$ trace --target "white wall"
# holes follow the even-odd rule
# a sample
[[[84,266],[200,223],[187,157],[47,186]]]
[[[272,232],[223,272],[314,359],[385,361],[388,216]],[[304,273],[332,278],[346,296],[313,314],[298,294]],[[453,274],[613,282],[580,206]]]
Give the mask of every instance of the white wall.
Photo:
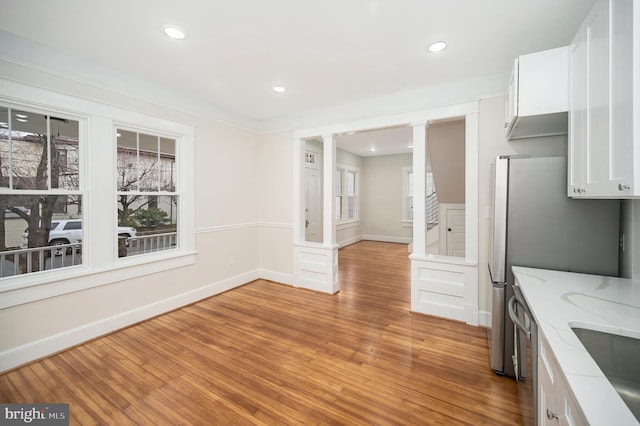
[[[620,261],[620,277],[629,278],[640,280],[640,200],[635,200],[623,200],[621,207],[621,233],[624,237],[624,250],[621,254]]]
[[[261,276],[281,283],[292,284],[291,277],[293,269],[293,138],[292,132],[276,132],[263,134],[260,138],[257,154],[259,158],[257,173],[253,178],[258,180],[256,186],[259,190],[260,220],[260,239],[259,243]]]
[[[465,204],[465,120],[431,124],[427,130],[427,144],[428,158],[434,178],[434,182],[440,203]]]
[[[404,201],[403,184],[403,168],[412,166],[412,154],[394,155],[370,157],[365,157],[363,162],[361,204],[361,218],[363,226],[364,238],[373,240],[408,243],[412,241],[412,227],[403,225],[403,205]]]

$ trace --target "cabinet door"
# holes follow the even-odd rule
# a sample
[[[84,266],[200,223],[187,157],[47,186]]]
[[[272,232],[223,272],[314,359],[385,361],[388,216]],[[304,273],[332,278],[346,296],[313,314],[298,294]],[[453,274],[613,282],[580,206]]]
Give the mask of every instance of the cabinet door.
[[[587,43],[586,26],[584,24],[575,37],[570,47],[569,54],[569,90],[570,94],[569,101],[568,170],[568,196],[573,197],[578,196],[585,192],[583,178],[586,159],[585,150],[583,146],[587,137]]]
[[[560,377],[559,383],[558,396],[560,401],[563,405],[561,414],[559,417],[559,423],[563,426],[580,426],[588,424],[582,412],[569,389],[564,379]]]
[[[557,426],[559,423],[559,419],[557,379],[557,368],[553,357],[543,336],[539,334],[538,378],[538,425],[552,425]]]
[[[609,173],[609,192],[613,195],[625,196],[638,194],[638,188],[634,188],[634,142],[633,129],[634,125],[633,94],[633,50],[634,2],[630,0],[616,0],[610,2],[611,44],[611,127]],[[640,3],[635,2],[636,7],[640,7]],[[635,24],[640,26],[640,21]]]
[[[569,166],[568,185],[568,195],[572,197],[603,197],[616,198],[640,195],[640,191],[634,187],[634,159],[638,148],[634,146],[634,115],[633,109],[634,61],[633,32],[634,24],[639,25],[634,19],[634,0],[598,0],[582,25],[572,44],[570,54]]]
[[[606,192],[606,186],[608,179],[609,167],[610,119],[610,71],[609,64],[610,58],[609,45],[610,41],[609,32],[609,14],[608,1],[598,1],[588,17],[586,23],[587,69],[587,121],[586,136],[583,145],[586,163],[583,171],[585,179],[584,184],[587,195],[599,195]]]
[[[519,64],[516,57],[514,64],[508,86],[508,92],[506,96],[505,103],[505,137],[508,137],[511,128],[514,124],[514,122],[518,114],[518,87],[519,83],[518,74],[518,68]]]

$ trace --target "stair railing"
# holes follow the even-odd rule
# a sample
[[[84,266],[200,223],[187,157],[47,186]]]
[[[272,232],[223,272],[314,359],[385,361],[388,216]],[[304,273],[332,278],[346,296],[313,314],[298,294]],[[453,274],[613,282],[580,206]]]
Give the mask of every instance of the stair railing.
[[[437,195],[436,191],[434,191],[426,197],[426,214],[427,230],[431,229],[436,226],[439,222],[439,204]]]

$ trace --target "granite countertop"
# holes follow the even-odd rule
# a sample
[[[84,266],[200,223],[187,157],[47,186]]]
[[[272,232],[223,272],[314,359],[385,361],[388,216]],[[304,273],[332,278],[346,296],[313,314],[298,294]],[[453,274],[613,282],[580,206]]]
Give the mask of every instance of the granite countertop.
[[[572,330],[570,326],[579,326],[640,339],[640,281],[610,277],[520,267],[514,266],[512,270],[537,323],[538,327],[548,342],[572,392],[590,425],[632,425],[639,424]]]

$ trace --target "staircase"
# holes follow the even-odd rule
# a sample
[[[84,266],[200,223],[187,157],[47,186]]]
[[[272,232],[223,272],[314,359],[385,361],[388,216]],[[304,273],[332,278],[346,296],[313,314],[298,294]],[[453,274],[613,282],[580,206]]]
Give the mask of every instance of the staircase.
[[[427,230],[430,230],[439,224],[439,204],[436,190],[427,196],[426,201],[426,214]]]
[[[426,213],[427,233],[426,237],[427,251],[433,254],[438,254],[437,244],[439,237],[439,211],[440,209],[437,194],[435,191],[427,196],[426,201]],[[413,242],[409,246],[409,253],[413,252]]]

